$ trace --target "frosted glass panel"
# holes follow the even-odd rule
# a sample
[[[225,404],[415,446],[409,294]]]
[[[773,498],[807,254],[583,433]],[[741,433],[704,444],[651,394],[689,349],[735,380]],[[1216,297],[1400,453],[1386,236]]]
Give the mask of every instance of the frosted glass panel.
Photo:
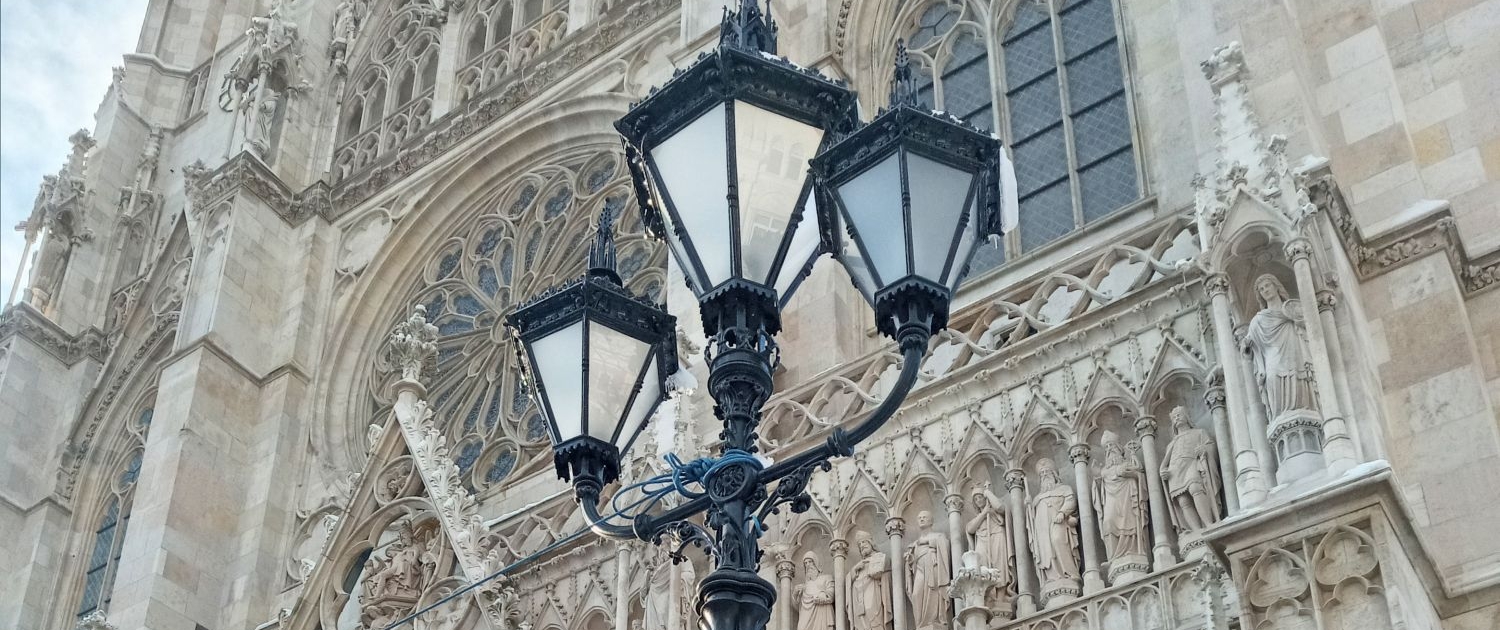
[[[844,251],[837,257],[850,275],[852,282],[870,304],[874,304],[874,294],[877,289],[868,261],[864,258],[856,245],[852,242],[847,242],[844,246]]]
[[[635,381],[650,350],[648,344],[597,322],[591,322],[589,345],[589,377],[588,434],[607,442],[612,439],[615,427],[625,413],[625,406],[635,386]]]
[[[971,202],[969,209],[969,221],[962,234],[956,252],[956,256],[946,277],[941,280],[943,284],[956,291],[957,284],[964,276],[964,269],[969,263],[980,241],[978,237],[981,227],[977,220],[977,195],[975,200]]]
[[[965,213],[965,204],[973,179],[971,174],[915,154],[909,154],[907,160],[912,209],[912,243],[915,274],[937,283],[942,283],[944,267],[955,238],[958,223]]]
[[[905,244],[900,189],[899,162],[897,154],[893,153],[883,161],[841,186],[840,194],[853,224],[869,253],[874,259],[873,266],[882,284],[888,284],[907,275],[905,260]]]
[[[582,434],[581,420],[582,400],[582,334],[583,322],[581,321],[550,334],[531,344],[532,357],[537,367],[539,382],[544,391],[562,442]]]
[[[784,261],[774,285],[783,304],[789,299],[792,286],[798,275],[817,251],[820,243],[818,213],[814,195],[809,195],[803,211],[801,219],[792,238]]]
[[[739,202],[743,273],[745,278],[766,284],[775,280],[769,274],[786,228],[803,188],[809,160],[815,153],[822,136],[822,130],[743,102],[735,102],[736,164],[739,182],[738,195]]]
[[[724,107],[721,103],[650,151],[662,183],[664,196],[669,197],[694,245],[708,275],[705,280],[713,286],[729,278],[731,269],[729,219],[728,211]],[[704,286],[699,289],[705,291],[713,287]],[[669,238],[677,238],[674,233],[669,233]],[[691,261],[682,261],[686,267]]]
[[[623,451],[628,442],[638,429],[648,419],[649,415],[662,398],[658,362],[653,354],[647,358],[650,363],[641,386],[641,390],[630,407],[625,418],[624,428],[620,433],[614,444]]]

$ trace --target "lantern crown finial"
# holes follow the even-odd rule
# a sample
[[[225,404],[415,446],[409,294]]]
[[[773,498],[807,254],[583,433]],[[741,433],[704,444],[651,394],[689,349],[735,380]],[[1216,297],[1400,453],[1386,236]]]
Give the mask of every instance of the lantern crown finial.
[[[894,58],[894,69],[890,97],[890,107],[894,108],[904,105],[912,107],[919,107],[918,88],[911,69],[908,49],[903,39],[898,39],[896,43],[896,50]]]
[[[615,210],[607,206],[601,211],[598,221],[595,238],[590,248],[588,261],[589,265],[588,275],[596,277],[603,277],[618,285],[623,283],[617,272],[617,249],[614,241],[613,230],[613,224],[615,220]]]
[[[778,28],[770,12],[770,0],[767,0],[767,7],[765,11],[760,10],[759,0],[741,0],[738,11],[732,11],[726,6],[721,24],[720,47],[731,47],[773,54],[777,53],[777,36]]]

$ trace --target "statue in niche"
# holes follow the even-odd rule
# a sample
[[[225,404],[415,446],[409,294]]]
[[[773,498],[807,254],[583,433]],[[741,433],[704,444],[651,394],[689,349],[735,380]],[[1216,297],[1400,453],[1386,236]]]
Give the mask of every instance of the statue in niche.
[[[920,511],[917,516],[918,535],[906,552],[906,572],[910,588],[909,595],[916,630],[937,630],[946,626],[948,618],[948,601],[947,592],[951,577],[951,555],[949,542],[946,536],[932,529],[933,517],[929,511]]]
[[[1146,484],[1143,467],[1121,443],[1118,435],[1112,431],[1105,431],[1101,439],[1104,455],[1103,466],[1094,482],[1096,489],[1094,493],[1100,524],[1100,531],[1112,571],[1116,562],[1143,562],[1147,552],[1146,526],[1147,522]]]
[[[281,94],[267,86],[261,101],[257,107],[255,123],[249,130],[248,143],[255,154],[263,159],[268,159],[276,117],[281,103]]]
[[[805,581],[795,589],[793,596],[799,606],[799,614],[795,630],[831,630],[836,627],[834,600],[835,586],[834,577],[830,574],[822,573],[817,564],[817,555],[813,552],[807,552],[803,557]]]
[[[1077,498],[1071,488],[1063,484],[1052,460],[1044,457],[1037,461],[1036,469],[1039,479],[1040,491],[1030,500],[1030,546],[1037,569],[1044,587],[1058,583],[1077,584],[1080,577],[1080,569]]]
[[[1177,406],[1169,414],[1175,435],[1164,452],[1160,475],[1167,494],[1170,511],[1180,532],[1197,531],[1221,519],[1219,504],[1220,481],[1218,473],[1216,444],[1206,431],[1191,425],[1185,407]]]
[[[893,617],[889,576],[891,568],[888,556],[875,548],[871,535],[867,532],[861,531],[854,534],[856,549],[861,558],[850,570],[848,579],[849,609],[854,630],[886,630],[892,627]]]
[[[442,546],[433,528],[425,527],[418,530],[408,519],[398,526],[396,539],[385,550],[384,557],[377,553],[370,555],[363,582],[363,590],[359,598],[367,627],[377,627],[381,618],[389,616],[414,604],[422,592],[436,576]]]
[[[348,51],[358,34],[360,16],[363,12],[363,0],[342,0],[336,7],[332,30],[332,40],[330,46],[330,56],[335,67],[340,73],[347,72],[347,59]]]
[[[972,491],[972,501],[976,514],[966,525],[965,530],[970,538],[970,548],[977,556],[978,566],[997,569],[998,588],[1003,589],[1012,583],[1013,579],[1010,567],[1012,561],[1011,538],[1001,500],[993,493],[990,482],[984,482]]]
[[[1288,412],[1312,409],[1313,393],[1311,370],[1306,362],[1299,329],[1304,324],[1296,300],[1290,299],[1287,290],[1274,275],[1267,273],[1255,279],[1254,290],[1261,308],[1250,321],[1243,343],[1252,358],[1256,381],[1269,418],[1273,422]]]
[[[647,627],[657,630],[661,630],[669,627],[668,615],[671,605],[670,587],[672,576],[672,565],[662,561],[650,572],[643,599],[645,620]]]
[[[696,595],[698,591],[698,581],[694,565],[690,562],[682,562],[681,567],[680,581],[679,614],[683,624],[679,627],[684,629],[698,627],[695,618],[695,609]]]

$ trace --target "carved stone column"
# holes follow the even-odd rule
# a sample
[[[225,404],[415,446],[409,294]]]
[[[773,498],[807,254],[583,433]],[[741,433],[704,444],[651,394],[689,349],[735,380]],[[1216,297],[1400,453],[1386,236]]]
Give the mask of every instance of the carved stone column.
[[[1235,479],[1241,505],[1250,506],[1264,501],[1269,489],[1263,470],[1262,461],[1270,461],[1269,448],[1261,449],[1253,437],[1257,432],[1250,429],[1246,412],[1253,399],[1246,397],[1245,383],[1247,383],[1236,348],[1228,296],[1229,283],[1227,275],[1215,272],[1206,279],[1205,284],[1211,299],[1211,309],[1216,347],[1224,376],[1236,474]]]
[[[777,613],[777,623],[782,630],[795,630],[795,623],[792,610],[797,607],[797,600],[792,596],[793,590],[793,579],[795,575],[795,563],[791,556],[794,550],[788,546],[776,552],[776,571],[779,587],[779,597],[776,603]]]
[[[1323,328],[1326,334],[1330,363],[1337,369],[1343,369],[1344,364],[1342,344],[1333,312],[1339,303],[1335,289],[1335,281],[1331,276],[1325,279],[1330,286],[1317,292],[1318,309]],[[1368,461],[1356,426],[1361,420],[1352,416],[1346,419],[1347,429],[1351,438],[1354,452],[1358,461]],[[1342,408],[1347,412],[1353,413],[1352,399],[1348,391],[1347,379],[1335,379],[1335,385]]]
[[[904,530],[904,520],[900,517],[891,517],[887,519],[885,529],[890,538],[890,548],[889,553],[892,565],[890,582],[893,593],[892,597],[894,624],[894,630],[908,630],[905,572],[904,547],[902,537]]]
[[[1016,601],[1017,617],[1025,616],[1036,612],[1037,585],[1032,570],[1033,565],[1028,538],[1024,491],[1025,483],[1025,473],[1019,469],[1011,469],[1004,474],[1008,493],[1009,512],[1008,517],[1016,561],[1016,579],[1018,591]]]
[[[1081,531],[1080,544],[1084,561],[1083,580],[1083,591],[1085,595],[1097,592],[1104,588],[1100,565],[1098,546],[1098,525],[1094,509],[1090,475],[1088,464],[1090,449],[1088,444],[1081,443],[1072,445],[1069,449],[1069,459],[1074,464],[1075,492],[1078,498],[1078,508]]]
[[[616,554],[615,599],[614,614],[615,630],[629,630],[629,599],[627,595],[631,589],[631,581],[629,573],[630,563],[630,543],[618,543],[616,547]]]
[[[847,615],[848,611],[847,574],[846,560],[849,547],[845,539],[833,539],[830,544],[830,550],[833,560],[833,568],[835,583],[835,630],[848,630]]]
[[[1323,448],[1326,468],[1334,475],[1342,474],[1357,463],[1353,445],[1336,391],[1334,377],[1328,355],[1326,338],[1316,301],[1316,291],[1310,261],[1312,246],[1305,238],[1298,237],[1287,244],[1285,253],[1292,260],[1298,287],[1299,301],[1307,328],[1309,354],[1313,367],[1319,407],[1323,417]]]
[[[1153,567],[1157,572],[1175,564],[1176,560],[1172,547],[1170,523],[1168,519],[1166,499],[1160,477],[1160,466],[1155,437],[1157,428],[1155,419],[1151,416],[1142,416],[1137,419],[1135,426],[1140,442],[1148,489],[1148,496],[1153,544]]]
[[[948,517],[948,533],[951,555],[951,568],[955,571],[962,566],[962,555],[966,548],[963,518],[962,512],[964,505],[964,501],[961,495],[957,493],[950,493],[945,496],[944,501]]]
[[[1205,402],[1209,408],[1213,424],[1213,432],[1219,461],[1218,465],[1222,482],[1225,502],[1229,513],[1236,513],[1239,509],[1239,499],[1235,485],[1236,481],[1233,472],[1233,452],[1230,442],[1231,438],[1227,413],[1224,387],[1216,384],[1209,387],[1205,393]]]

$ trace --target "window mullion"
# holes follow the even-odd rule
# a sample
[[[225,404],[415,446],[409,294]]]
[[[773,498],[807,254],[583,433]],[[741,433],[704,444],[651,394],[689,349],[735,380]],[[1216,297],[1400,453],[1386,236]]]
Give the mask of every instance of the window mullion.
[[[1055,70],[1058,85],[1061,116],[1068,168],[1069,184],[1075,230],[1083,225],[1081,190],[1078,172],[1078,162],[1069,95],[1066,64],[1067,58],[1061,27],[1061,16],[1054,4],[1063,0],[1055,0],[1047,2],[1054,44]]]

